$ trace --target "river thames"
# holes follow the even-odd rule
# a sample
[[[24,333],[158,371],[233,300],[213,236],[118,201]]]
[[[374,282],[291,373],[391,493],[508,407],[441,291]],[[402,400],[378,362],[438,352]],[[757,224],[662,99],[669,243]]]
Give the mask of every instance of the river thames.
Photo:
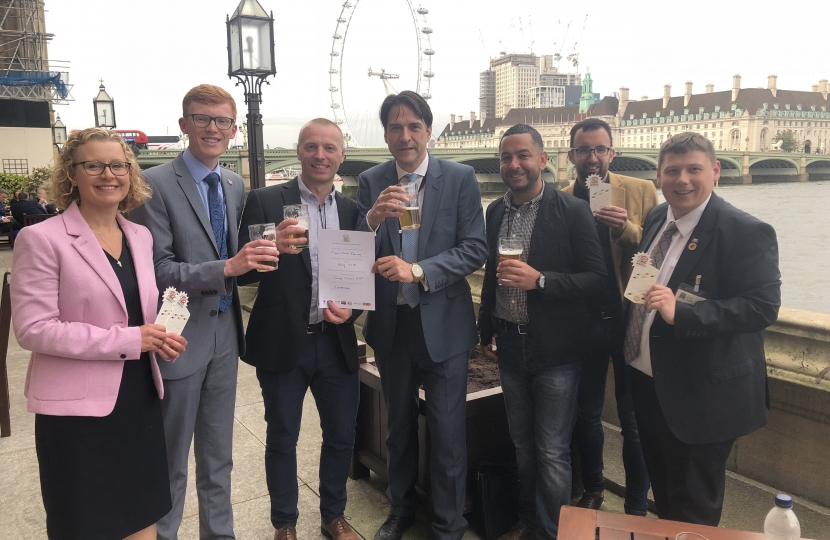
[[[720,186],[715,192],[733,205],[770,224],[775,228],[778,238],[782,287],[782,307],[826,313],[830,313],[830,216],[830,181]],[[483,201],[485,206],[494,199],[488,198]],[[660,202],[664,200],[658,188]]]

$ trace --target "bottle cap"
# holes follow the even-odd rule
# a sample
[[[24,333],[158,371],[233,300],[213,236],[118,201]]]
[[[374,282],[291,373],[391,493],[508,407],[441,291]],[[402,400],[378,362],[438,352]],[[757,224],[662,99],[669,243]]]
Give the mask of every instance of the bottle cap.
[[[788,495],[784,494],[778,494],[775,498],[775,506],[783,508],[793,508],[793,502],[792,498]]]

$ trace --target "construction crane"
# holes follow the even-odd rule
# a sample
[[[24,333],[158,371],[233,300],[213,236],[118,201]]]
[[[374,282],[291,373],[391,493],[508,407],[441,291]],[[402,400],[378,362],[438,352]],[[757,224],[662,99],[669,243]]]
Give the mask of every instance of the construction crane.
[[[385,69],[381,68],[380,72],[376,72],[370,67],[368,71],[368,77],[375,76],[380,78],[383,82],[385,90],[387,95],[397,93],[393,86],[388,82],[391,79],[399,79],[399,74],[386,73]]]

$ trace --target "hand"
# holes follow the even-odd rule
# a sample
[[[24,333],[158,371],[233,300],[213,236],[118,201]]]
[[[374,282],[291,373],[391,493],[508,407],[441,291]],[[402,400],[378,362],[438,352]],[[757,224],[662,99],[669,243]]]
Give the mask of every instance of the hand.
[[[297,226],[299,221],[293,218],[289,218],[280,223],[276,228],[277,234],[277,246],[278,252],[287,255],[296,255],[301,253],[303,249],[294,249],[295,245],[305,244],[308,240],[304,237],[289,238],[289,235],[300,235],[306,232],[304,228]]]
[[[352,315],[352,308],[339,308],[333,301],[328,301],[328,307],[323,310],[323,316],[326,322],[338,325],[346,322]]]
[[[141,352],[149,352],[147,351],[157,352],[163,347],[167,339],[167,333],[164,326],[156,324],[145,324],[140,327],[141,335]]]
[[[496,361],[498,360],[496,349],[497,349],[496,345],[492,343],[482,347],[483,352],[486,358]],[[493,338],[497,337],[494,334]]]
[[[500,262],[497,268],[497,282],[502,285],[527,290],[533,290],[537,288],[536,283],[541,273],[522,261],[512,260],[505,260]]]
[[[598,210],[596,216],[599,221],[607,226],[617,235],[621,234],[625,229],[628,219],[627,210],[624,208],[608,205],[606,205]]]
[[[167,339],[164,345],[156,353],[164,359],[164,360],[173,362],[177,359],[179,355],[185,351],[187,343],[187,341],[184,337],[177,334],[167,333],[166,335]]]
[[[372,269],[372,272],[381,274],[385,278],[392,282],[411,283],[415,281],[412,271],[412,264],[405,261],[396,256],[386,256],[377,260]]]
[[[407,202],[410,197],[406,195],[403,187],[395,185],[383,190],[366,216],[367,223],[372,229],[376,229],[387,217],[398,218],[402,213],[403,207],[401,203]]]
[[[657,310],[666,323],[673,325],[675,320],[676,300],[675,296],[671,289],[667,287],[655,284],[647,292],[645,298],[645,307],[647,312]]]
[[[269,271],[275,270],[274,266],[268,266],[261,263],[266,261],[276,263],[280,260],[278,259],[279,251],[275,248],[275,243],[267,240],[262,239],[249,242],[232,258],[227,260],[224,267],[224,275],[226,278],[239,276],[252,270]]]

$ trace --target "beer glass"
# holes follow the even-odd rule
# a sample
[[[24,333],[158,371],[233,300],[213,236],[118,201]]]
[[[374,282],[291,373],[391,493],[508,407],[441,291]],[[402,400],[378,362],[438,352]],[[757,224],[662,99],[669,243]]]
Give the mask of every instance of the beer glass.
[[[276,244],[276,227],[274,223],[267,223],[263,224],[259,224],[249,225],[249,237],[251,241],[263,239],[270,241]],[[271,266],[276,270],[278,267],[278,263],[269,261],[260,261],[260,264]],[[258,272],[267,272],[267,270],[258,270]]]
[[[414,182],[402,182],[397,185],[404,188],[405,194],[411,198],[406,203],[401,203],[404,207],[401,215],[399,219],[401,230],[411,230],[420,228],[420,211],[418,197],[418,192],[419,184]]]
[[[499,261],[508,260],[515,260],[522,261],[523,248],[520,241],[513,239],[499,238]]]
[[[301,237],[305,239],[304,244],[294,244],[293,247],[297,249],[307,248],[309,246],[308,242],[309,234],[309,216],[308,205],[304,204],[297,205],[284,205],[284,219],[296,219],[298,222],[297,226],[305,229],[304,233],[300,234],[290,234],[289,239],[299,238]]]

